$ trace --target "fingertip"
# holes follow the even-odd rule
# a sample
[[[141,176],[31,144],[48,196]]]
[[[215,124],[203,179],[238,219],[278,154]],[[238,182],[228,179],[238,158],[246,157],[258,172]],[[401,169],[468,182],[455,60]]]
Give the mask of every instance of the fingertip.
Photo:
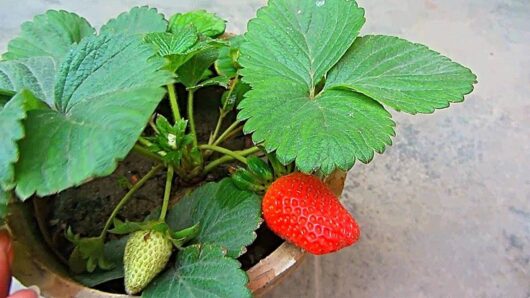
[[[4,229],[3,229],[1,230],[0,231],[0,250],[4,252],[8,259],[9,263],[10,266],[13,260],[13,255],[12,244],[10,235],[8,231]]]
[[[39,298],[39,297],[38,293],[31,289],[25,289],[16,292],[9,296],[8,298]]]

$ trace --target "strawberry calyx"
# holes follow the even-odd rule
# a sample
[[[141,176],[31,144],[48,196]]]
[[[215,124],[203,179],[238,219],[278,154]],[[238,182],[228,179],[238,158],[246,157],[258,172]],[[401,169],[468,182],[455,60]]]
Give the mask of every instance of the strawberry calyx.
[[[288,174],[292,172],[293,168],[292,164],[285,166],[277,159],[275,153],[269,153],[265,152],[267,157],[266,161],[261,158],[256,156],[248,157],[246,168],[240,167],[234,171],[231,175],[232,180],[237,187],[243,190],[249,191],[261,194],[265,193],[265,192],[273,181],[280,177]]]
[[[148,231],[154,231],[162,234],[167,239],[171,241],[176,248],[180,249],[183,245],[197,236],[200,230],[200,226],[198,223],[187,228],[177,231],[172,230],[167,224],[166,222],[158,220],[147,220],[142,222],[122,221],[114,218],[114,228],[108,231],[111,233],[121,235],[130,234],[141,230]]]
[[[90,272],[94,272],[98,267],[104,270],[109,270],[115,267],[115,265],[105,257],[104,250],[104,239],[101,237],[81,237],[80,234],[74,234],[70,226],[66,231],[65,236],[67,240],[74,244],[74,248],[68,259],[68,263],[71,270],[75,273]]]

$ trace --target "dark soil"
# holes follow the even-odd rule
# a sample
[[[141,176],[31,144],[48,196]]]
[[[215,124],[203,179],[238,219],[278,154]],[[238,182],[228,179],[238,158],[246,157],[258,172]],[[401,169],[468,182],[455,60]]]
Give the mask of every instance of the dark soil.
[[[64,191],[56,195],[44,198],[34,198],[35,213],[44,236],[51,248],[64,262],[73,248],[70,242],[64,238],[65,230],[69,227],[76,233],[86,236],[97,236],[103,228],[105,222],[118,202],[127,192],[130,186],[143,176],[153,167],[154,163],[142,156],[132,153],[122,162],[114,173],[107,177],[96,179],[81,186]],[[123,220],[141,221],[153,210],[161,206],[165,182],[165,171],[160,171],[155,177],[146,183],[120,211],[117,217]],[[197,130],[200,141],[205,142],[216,123],[218,114],[219,99],[222,93],[222,89],[216,88],[210,88],[206,90],[199,90],[196,95],[196,103],[200,105],[196,113]],[[257,232],[258,238],[239,259],[244,269],[248,269],[269,254],[281,244],[282,240],[275,235],[263,224]],[[215,181],[226,177],[229,168],[234,165],[227,164],[198,181],[196,185],[189,185],[177,180],[174,185],[172,197],[179,197],[184,189],[197,186],[206,181]],[[246,137],[240,136],[222,146],[234,149],[242,149],[250,142]],[[123,284],[116,280],[103,285],[97,288],[108,290],[119,291]],[[164,100],[156,111],[170,119],[168,103]],[[231,123],[235,116],[231,115],[225,121],[225,127]],[[180,98],[184,96],[183,90],[178,90]],[[180,111],[186,111],[186,106],[181,106]]]

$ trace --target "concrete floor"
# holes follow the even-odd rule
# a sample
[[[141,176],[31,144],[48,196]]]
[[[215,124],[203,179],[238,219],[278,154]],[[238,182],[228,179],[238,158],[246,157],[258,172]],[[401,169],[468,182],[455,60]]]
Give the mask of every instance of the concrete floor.
[[[349,175],[343,200],[362,226],[363,234],[359,244],[335,254],[316,258],[310,256],[299,270],[270,293],[271,297],[530,297],[530,4],[529,0],[359,0],[360,5],[366,8],[368,22],[362,33],[394,34],[427,45],[472,68],[479,78],[476,90],[465,102],[431,115],[413,116],[393,113],[398,125],[394,145],[368,165],[357,164]],[[265,1],[261,0],[135,1],[0,0],[0,49],[5,49],[6,42],[16,35],[20,23],[49,8],[59,8],[76,11],[97,25],[133,5],[148,4],[158,7],[165,13],[202,7],[216,12],[229,20],[231,32],[244,32],[246,22]]]

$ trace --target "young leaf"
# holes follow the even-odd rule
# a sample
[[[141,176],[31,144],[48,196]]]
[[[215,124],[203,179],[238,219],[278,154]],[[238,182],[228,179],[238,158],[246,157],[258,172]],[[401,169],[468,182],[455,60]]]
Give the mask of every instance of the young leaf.
[[[126,221],[124,222],[119,220],[115,218],[113,223],[114,227],[108,231],[110,233],[118,235],[124,235],[132,233],[137,231],[140,230],[146,226],[147,225],[143,222],[136,222]]]
[[[244,40],[244,36],[235,36],[229,39],[229,45],[219,49],[219,57],[215,63],[215,68],[219,75],[225,76],[229,78],[235,77],[239,68],[238,62],[239,56],[239,48]]]
[[[94,272],[97,267],[103,270],[111,270],[115,265],[105,257],[104,248],[104,239],[99,237],[82,237],[78,234],[74,234],[70,227],[66,233],[66,238],[74,244],[74,248],[68,259],[69,268],[75,273],[90,272]]]
[[[329,74],[327,79],[326,88],[345,88],[362,93],[376,100],[397,110],[412,113],[432,113],[435,109],[446,108],[450,103],[463,101],[466,94],[470,93],[476,80],[476,76],[468,69],[433,51],[422,45],[413,43],[396,37],[386,36],[367,36],[358,39]]]
[[[30,101],[36,100],[30,92],[26,90],[22,90],[13,97],[4,107],[0,108],[0,135],[2,136],[0,139],[0,189],[9,190],[14,187],[14,164],[19,160],[19,151],[17,142],[24,137],[24,127],[22,122],[26,117],[26,113],[29,100]]]
[[[230,82],[230,80],[228,77],[222,76],[217,76],[203,81],[197,84],[194,88],[195,89],[197,89],[209,86],[220,86],[226,88],[227,88]]]
[[[95,33],[95,29],[83,18],[73,13],[62,11],[49,10],[45,13],[37,16],[31,21],[22,24],[20,36],[10,41],[8,45],[8,52],[2,55],[3,59],[8,60],[40,56],[51,56],[57,61],[61,61],[70,49],[72,44],[79,43],[82,39]]]
[[[51,109],[30,111],[25,122],[26,136],[19,144],[22,159],[16,165],[17,195],[24,200],[36,192],[39,196],[45,196],[82,183],[92,178],[110,174],[116,167],[117,160],[123,159],[133,146],[155,108],[164,95],[164,90],[159,87],[171,82],[170,74],[159,69],[164,65],[162,60],[153,58],[154,53],[151,47],[144,43],[136,36],[110,35],[103,35],[85,39],[68,54],[60,68],[55,85],[54,101]]]
[[[102,270],[98,268],[94,272],[90,273],[85,273],[74,275],[73,278],[88,287],[93,287],[98,285],[109,281],[118,279],[123,278],[124,274],[123,265],[123,257],[126,243],[128,239],[128,235],[119,239],[108,241],[104,246],[104,257],[114,265],[113,269],[109,270]]]
[[[109,21],[100,28],[100,33],[123,34],[131,35],[136,34],[144,34],[154,32],[166,32],[168,24],[163,15],[158,13],[157,9],[146,6],[134,7],[130,11],[121,13],[118,17]]]
[[[4,61],[0,62],[0,90],[8,90],[13,92],[17,92],[23,89],[28,89],[37,97],[49,105],[53,105],[53,100],[54,84],[56,72],[56,61],[51,57],[32,57],[32,58],[12,60],[13,61]]]
[[[199,37],[197,42],[191,47],[182,53],[164,56],[169,62],[167,69],[174,72],[191,59],[197,55],[205,52],[212,51],[226,45],[224,42],[220,40],[207,38],[203,37]]]
[[[178,297],[182,298],[189,297],[251,297],[251,293],[247,286],[248,278],[245,272],[240,269],[240,264],[237,260],[227,257],[220,246],[206,244],[208,245],[194,245],[186,248],[179,252],[175,266],[164,273],[153,281],[143,293],[142,297],[148,298],[152,297],[161,298]]]
[[[163,57],[173,55],[184,54],[196,43],[198,39],[198,35],[193,27],[184,27],[177,33],[169,33],[165,32],[151,33],[145,36],[145,41],[152,44],[156,46],[158,50],[158,54]]]
[[[207,183],[180,200],[178,204],[172,208],[168,214],[167,222],[173,230],[180,230],[198,223],[200,227],[200,231],[193,243],[213,243],[221,245],[228,250],[227,255],[235,258],[244,253],[245,247],[253,242],[256,237],[255,231],[261,223],[261,211],[259,197],[255,194],[238,189],[229,178],[217,183]]]
[[[169,28],[171,32],[176,32],[180,30],[180,28],[192,25],[196,28],[199,33],[209,37],[217,37],[225,32],[226,25],[226,21],[220,18],[213,13],[210,13],[204,10],[196,10],[198,11],[193,11],[182,14],[180,13],[173,15],[170,19],[169,24]]]
[[[194,87],[204,78],[204,74],[208,69],[216,60],[218,56],[218,49],[214,47],[209,47],[204,50],[198,53],[192,57],[185,63],[177,69],[177,79],[188,88]]]

